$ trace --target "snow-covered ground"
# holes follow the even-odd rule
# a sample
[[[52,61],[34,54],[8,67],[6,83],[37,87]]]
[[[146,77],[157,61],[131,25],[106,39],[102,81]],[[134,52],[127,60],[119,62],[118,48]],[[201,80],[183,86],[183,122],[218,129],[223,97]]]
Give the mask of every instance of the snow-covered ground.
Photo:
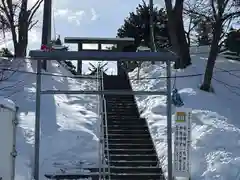
[[[97,109],[98,105],[97,96],[81,95],[42,95],[41,102],[41,128],[40,161],[40,173],[42,177],[47,172],[55,172],[61,170],[74,169],[84,166],[92,165],[96,167],[98,152],[98,132],[97,128],[98,118]],[[34,124],[35,120],[35,97],[36,75],[30,72],[36,72],[36,62],[18,60],[12,68],[20,70],[22,72],[4,72],[6,77],[10,78],[6,81],[1,82],[0,86],[1,90],[0,92],[2,96],[12,99],[20,109],[19,110],[20,122],[17,131],[17,147],[18,155],[16,161],[16,180],[25,180],[30,179],[31,169],[33,165]],[[42,76],[42,89],[77,90],[85,89],[86,90],[93,90],[97,87],[95,80],[78,80],[62,77]],[[49,69],[47,73],[55,73],[66,76],[71,74],[61,67],[57,62],[53,61],[48,66]],[[24,71],[29,72],[24,74]]]
[[[193,108],[192,139],[192,173],[192,179],[197,180],[238,180],[240,175],[240,140],[240,123],[238,119],[240,96],[240,63],[219,57],[216,66],[214,75],[213,86],[216,93],[209,93],[198,90],[202,80],[202,76],[195,76],[180,78],[176,78],[176,85],[185,104],[184,107]],[[98,102],[96,96],[84,95],[42,95],[41,114],[41,138],[40,161],[40,172],[42,177],[45,172],[55,172],[61,170],[66,171],[69,169],[78,169],[83,166],[97,166],[98,123],[99,125],[97,110]],[[15,72],[9,79],[0,83],[0,95],[4,96],[13,100],[20,108],[20,122],[17,134],[17,147],[18,153],[16,165],[16,180],[23,180],[29,179],[31,172],[33,153],[35,110],[35,74],[19,72]],[[140,96],[136,98],[143,117],[147,118],[149,125],[158,153],[165,171],[167,166],[166,123],[166,97],[162,96]],[[134,90],[153,90],[165,88],[166,83],[164,79],[157,77],[166,76],[164,65],[146,65],[141,69],[140,78],[150,78],[132,81]],[[88,90],[96,88],[96,82],[93,80],[76,80],[68,78],[58,77],[44,76],[42,83],[43,89],[55,89],[70,90],[83,89]],[[193,65],[184,70],[176,72],[177,76],[182,75],[191,75],[204,73],[207,54],[198,54],[192,55]],[[35,72],[36,68],[35,62],[18,60],[13,69],[17,68],[22,71]],[[71,75],[67,71],[62,68],[57,62],[53,61],[49,66],[49,72],[65,75]],[[136,78],[137,69],[130,74],[130,78]]]
[[[213,85],[215,93],[208,93],[199,90],[199,86],[202,82],[203,76],[191,76],[195,74],[203,74],[205,69],[207,54],[198,55],[192,55],[193,65],[184,70],[176,72],[177,76],[188,75],[191,77],[180,77],[176,79],[176,85],[183,100],[186,108],[192,108],[193,112],[192,119],[192,136],[191,159],[191,170],[192,179],[197,180],[240,180],[240,123],[238,118],[240,97],[240,62],[229,60],[219,57],[217,61],[214,76]],[[151,133],[154,141],[165,172],[167,171],[167,132],[166,127],[167,123],[166,118],[166,96],[140,96],[136,97],[139,107],[142,112],[142,116],[147,118]],[[155,90],[164,89],[166,83],[164,79],[159,77],[166,76],[165,65],[155,65],[153,66],[146,66],[141,69],[140,74],[140,78],[149,78],[140,80],[132,80],[132,85],[134,90]],[[137,75],[137,69],[130,74],[130,78],[134,79]],[[175,73],[173,69],[173,77]],[[173,106],[173,114],[175,108]],[[173,130],[174,132],[174,123]]]

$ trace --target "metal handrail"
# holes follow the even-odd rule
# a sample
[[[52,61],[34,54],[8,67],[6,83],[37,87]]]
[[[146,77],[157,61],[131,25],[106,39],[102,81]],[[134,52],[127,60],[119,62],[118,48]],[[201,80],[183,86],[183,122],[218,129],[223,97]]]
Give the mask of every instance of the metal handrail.
[[[105,96],[103,93],[103,98],[104,110],[104,114],[105,130],[106,135],[105,138],[106,136],[105,140],[107,145],[106,149],[107,147],[107,154],[108,170],[108,180],[111,180],[110,172],[110,168],[109,161],[110,163],[109,149],[108,134],[108,130],[107,115],[107,109]],[[101,75],[102,79],[101,77],[102,85],[102,89],[104,89],[103,75],[103,71],[101,71]],[[104,180],[105,178],[105,173],[104,175]],[[105,144],[104,147],[105,149]],[[105,171],[105,168],[104,169]]]
[[[103,102],[104,98],[103,95],[100,95],[101,113],[101,124],[102,140],[102,157],[103,173],[103,179],[105,180],[106,176],[105,163],[106,165],[105,160],[105,146],[104,142],[105,144],[104,139],[105,141],[104,132],[104,123],[103,125],[104,119],[103,120],[104,115],[104,111]],[[104,89],[103,88],[103,77],[102,73],[99,72],[100,76],[100,90]]]
[[[98,155],[99,175],[100,179],[102,176],[102,165],[103,167],[102,161],[103,163],[102,158],[101,144],[102,138],[102,130],[101,125],[102,127],[102,121],[100,121],[100,125],[98,132],[99,134],[99,144]],[[98,106],[98,110],[97,114],[98,114],[100,120],[102,119],[102,106],[101,95],[99,95],[98,98],[98,102],[99,102]],[[100,88],[101,84],[99,78],[99,71],[97,71],[97,89],[100,90],[101,86]]]

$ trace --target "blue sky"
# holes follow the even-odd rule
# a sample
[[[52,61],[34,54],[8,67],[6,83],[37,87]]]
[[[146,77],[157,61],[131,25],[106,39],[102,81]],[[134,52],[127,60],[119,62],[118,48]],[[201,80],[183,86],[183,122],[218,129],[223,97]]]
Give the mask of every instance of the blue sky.
[[[134,11],[136,7],[142,0],[133,0],[125,1],[128,3],[123,3],[124,0],[92,0],[78,1],[79,3],[75,0],[55,0],[54,2],[56,31],[61,34],[68,36],[83,36],[112,37],[116,36],[116,32],[123,22],[124,18],[128,15],[129,12]],[[67,12],[66,16],[62,16],[60,13],[64,11]],[[70,18],[68,16],[69,14]]]
[[[56,34],[61,34],[61,37],[73,36],[95,37],[115,37],[118,28],[123,24],[124,18],[128,16],[129,12],[134,11],[136,7],[142,0],[131,0],[127,1],[121,0],[87,0],[83,1],[69,0],[53,0],[54,16],[53,20],[56,28]],[[109,63],[110,73],[115,71],[115,63]],[[85,62],[83,66],[84,70],[88,69],[87,68]],[[76,49],[76,46],[72,48]],[[54,35],[54,29],[53,32]]]
[[[52,35],[53,35],[56,30],[56,34],[60,34],[62,39],[65,37],[73,36],[74,37],[78,36],[81,37],[116,37],[117,29],[124,23],[124,18],[128,16],[129,12],[135,11],[138,4],[142,2],[142,0],[53,0],[53,16],[54,14],[52,29]],[[35,18],[39,20],[38,24],[29,34],[29,45],[28,49],[37,49],[40,47],[41,37],[41,29],[42,11],[42,7],[37,13]],[[8,38],[5,42],[7,42],[7,47],[11,49],[11,38],[9,35]],[[32,4],[37,0],[29,0],[29,9]],[[154,3],[158,4],[162,0],[155,0]],[[70,46],[75,50],[76,46]],[[55,26],[55,31],[54,30],[54,24]]]

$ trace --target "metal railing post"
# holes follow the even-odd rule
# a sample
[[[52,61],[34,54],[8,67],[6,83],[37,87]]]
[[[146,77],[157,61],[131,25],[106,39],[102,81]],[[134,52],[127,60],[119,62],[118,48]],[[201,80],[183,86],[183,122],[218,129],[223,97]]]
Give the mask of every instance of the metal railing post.
[[[108,130],[107,115],[107,109],[105,96],[103,93],[103,100],[104,108],[103,106],[104,110],[104,116],[105,128],[106,142],[107,146],[106,144],[107,148],[106,146],[107,150],[107,154],[108,170],[108,180],[111,180],[110,171],[110,166],[109,164],[110,160],[109,149],[108,134]],[[101,73],[102,81],[102,90],[104,90],[103,74],[103,70]]]
[[[102,156],[103,172],[103,179],[105,180],[106,176],[105,163],[106,165],[105,160],[105,144],[104,139],[105,141],[104,132],[104,111],[103,102],[104,98],[103,100],[103,95],[100,95],[101,99],[100,98],[101,103],[100,101],[101,105],[101,123],[102,139]],[[103,79],[102,81],[103,77],[101,71],[100,73],[100,68],[99,70],[100,78],[99,83],[100,81],[100,90],[104,89],[103,88]]]
[[[100,122],[99,129],[99,147],[98,151],[99,165],[99,179],[103,178],[102,177],[102,168],[103,164],[102,161],[103,163],[102,150],[102,137],[103,139],[102,135],[103,131],[102,133],[102,106],[101,95],[98,95],[98,114]],[[101,88],[101,82],[99,76],[100,78],[99,71],[97,71],[97,89],[100,90]]]
[[[43,61],[39,60],[37,62],[37,68],[36,85],[36,101],[35,118],[35,135],[34,152],[34,180],[39,180],[39,160],[40,142],[40,122],[41,100],[41,68],[42,62]]]
[[[171,85],[171,61],[169,60],[166,62],[167,66],[166,70],[167,72],[167,106],[167,135],[168,153],[168,180],[173,180],[172,163],[172,105],[171,90],[172,92]]]

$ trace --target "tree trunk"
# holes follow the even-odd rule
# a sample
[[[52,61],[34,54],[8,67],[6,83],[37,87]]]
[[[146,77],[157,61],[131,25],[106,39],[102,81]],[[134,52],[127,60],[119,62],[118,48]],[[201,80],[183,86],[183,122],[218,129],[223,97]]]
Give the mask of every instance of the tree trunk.
[[[186,32],[188,33],[185,32],[187,41],[188,46],[189,48],[191,44],[190,33],[191,32]]]
[[[177,41],[179,49],[179,56],[180,62],[178,67],[176,68],[180,68],[183,69],[190,65],[191,65],[191,61],[189,49],[189,44],[188,46],[186,35],[185,36],[184,24],[182,15],[183,13],[183,3],[177,3],[175,7],[174,12],[176,26],[177,32],[176,30]]]
[[[175,53],[178,55],[178,60],[176,61],[174,66],[176,69],[181,68],[185,68],[189,65],[191,64],[191,60],[189,51],[189,47],[186,39],[183,21],[182,15],[183,11],[183,1],[176,1],[174,9],[172,9],[171,1],[165,0],[166,9],[167,9],[169,33],[170,35],[171,44]]]
[[[212,90],[211,83],[214,68],[216,59],[218,54],[218,50],[219,50],[218,44],[220,40],[221,32],[221,28],[222,26],[220,22],[217,22],[214,26],[213,38],[212,40],[211,47],[209,55],[205,72],[203,84],[201,85],[200,89],[204,91],[210,92]]]
[[[27,6],[28,0],[23,0],[21,4],[21,11],[19,12],[18,23],[18,41],[15,48],[15,56],[18,57],[25,57],[26,55],[27,48],[28,42],[28,18],[30,14],[29,13],[27,10]]]
[[[21,42],[17,43],[17,44],[14,51],[15,53],[15,57],[25,57],[27,52],[27,42]]]

